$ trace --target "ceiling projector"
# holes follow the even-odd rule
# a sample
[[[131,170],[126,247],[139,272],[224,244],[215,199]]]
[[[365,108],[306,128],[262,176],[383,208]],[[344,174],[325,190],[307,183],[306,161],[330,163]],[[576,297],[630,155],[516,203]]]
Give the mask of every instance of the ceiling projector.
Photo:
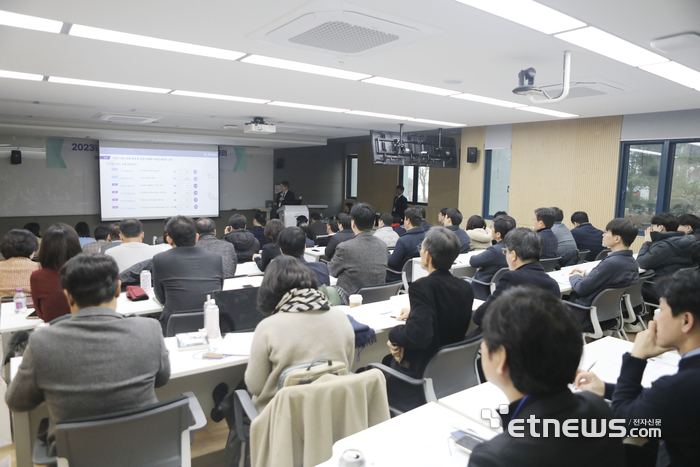
[[[252,122],[245,124],[244,129],[244,133],[270,134],[276,133],[276,129],[275,125],[265,123],[263,118],[259,117],[255,117]]]

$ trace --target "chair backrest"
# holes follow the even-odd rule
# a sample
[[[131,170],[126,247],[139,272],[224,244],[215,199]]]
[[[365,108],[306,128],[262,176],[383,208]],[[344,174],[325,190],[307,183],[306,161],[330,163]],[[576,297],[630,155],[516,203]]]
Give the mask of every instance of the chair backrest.
[[[212,295],[219,309],[220,315],[220,326],[222,333],[235,332],[245,332],[254,331],[258,323],[267,316],[258,310],[257,303],[257,296],[259,288],[255,287],[245,287],[240,289],[215,292]]]
[[[584,263],[585,259],[590,252],[590,250],[579,250],[579,259],[578,264]]]
[[[498,283],[503,275],[504,274],[509,271],[509,268],[501,268],[494,274],[491,280],[491,293],[493,293]]]
[[[464,277],[472,278],[476,273],[477,269],[471,266],[466,266],[462,267],[454,267],[450,270],[453,276],[461,278]]]
[[[615,289],[606,289],[599,293],[594,299],[591,305],[592,306],[596,307],[596,312],[599,322],[602,322],[622,317],[621,312],[621,299],[627,289],[623,288],[617,288]]]
[[[633,308],[644,304],[642,293],[642,288],[644,283],[649,279],[654,276],[654,270],[647,270],[639,276],[639,280],[625,291],[625,294],[629,295],[629,305]]]
[[[166,337],[172,337],[179,333],[194,332],[204,327],[204,311],[191,311],[189,312],[176,313],[170,315],[166,328]]]
[[[475,361],[483,336],[478,336],[458,343],[442,347],[431,359],[424,370],[423,377],[432,379],[435,394],[438,399],[477,385],[479,381]]]
[[[558,263],[561,258],[562,257],[555,257],[553,258],[546,258],[540,259],[540,263],[543,267],[545,271],[545,272],[549,272],[553,271],[558,264]]]
[[[362,295],[363,299],[362,303],[364,304],[387,300],[392,296],[396,295],[403,284],[402,280],[390,283],[360,288],[357,293]]]
[[[156,465],[164,467],[191,466],[189,426],[192,422],[188,399],[185,395],[176,398],[137,409],[104,416],[63,422],[56,425],[56,441],[58,462],[58,466],[83,467],[116,467],[146,465]]]
[[[606,249],[601,250],[598,254],[595,259],[597,261],[601,260],[607,257],[611,250],[606,248]]]

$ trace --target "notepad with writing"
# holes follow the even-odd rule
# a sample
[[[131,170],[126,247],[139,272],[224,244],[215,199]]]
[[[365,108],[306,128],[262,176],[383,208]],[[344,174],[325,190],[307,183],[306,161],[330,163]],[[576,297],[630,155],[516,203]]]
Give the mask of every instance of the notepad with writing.
[[[227,333],[222,344],[217,347],[216,351],[220,354],[239,356],[249,356],[251,352],[252,343],[254,332],[243,332],[239,333]]]

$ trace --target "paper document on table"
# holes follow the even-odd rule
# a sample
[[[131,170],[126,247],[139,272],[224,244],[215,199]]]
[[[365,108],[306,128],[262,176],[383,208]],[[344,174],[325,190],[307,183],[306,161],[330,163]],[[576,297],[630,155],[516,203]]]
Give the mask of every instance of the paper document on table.
[[[254,332],[244,332],[242,333],[227,333],[222,344],[215,349],[217,353],[226,355],[245,356],[250,356]]]

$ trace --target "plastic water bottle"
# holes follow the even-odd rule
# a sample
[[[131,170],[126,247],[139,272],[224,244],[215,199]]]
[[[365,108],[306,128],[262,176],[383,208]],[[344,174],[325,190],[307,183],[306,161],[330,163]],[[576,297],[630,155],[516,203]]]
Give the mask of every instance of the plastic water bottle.
[[[15,313],[21,313],[27,310],[26,303],[26,296],[21,288],[20,289],[16,289],[16,293],[13,299],[15,306]]]
[[[150,295],[152,290],[151,273],[150,271],[146,270],[142,270],[140,274],[140,286],[144,291],[145,293]]]
[[[222,338],[221,337],[219,322],[219,309],[214,300],[210,298],[210,295],[207,295],[207,300],[204,304],[204,323],[207,334],[209,340]]]

